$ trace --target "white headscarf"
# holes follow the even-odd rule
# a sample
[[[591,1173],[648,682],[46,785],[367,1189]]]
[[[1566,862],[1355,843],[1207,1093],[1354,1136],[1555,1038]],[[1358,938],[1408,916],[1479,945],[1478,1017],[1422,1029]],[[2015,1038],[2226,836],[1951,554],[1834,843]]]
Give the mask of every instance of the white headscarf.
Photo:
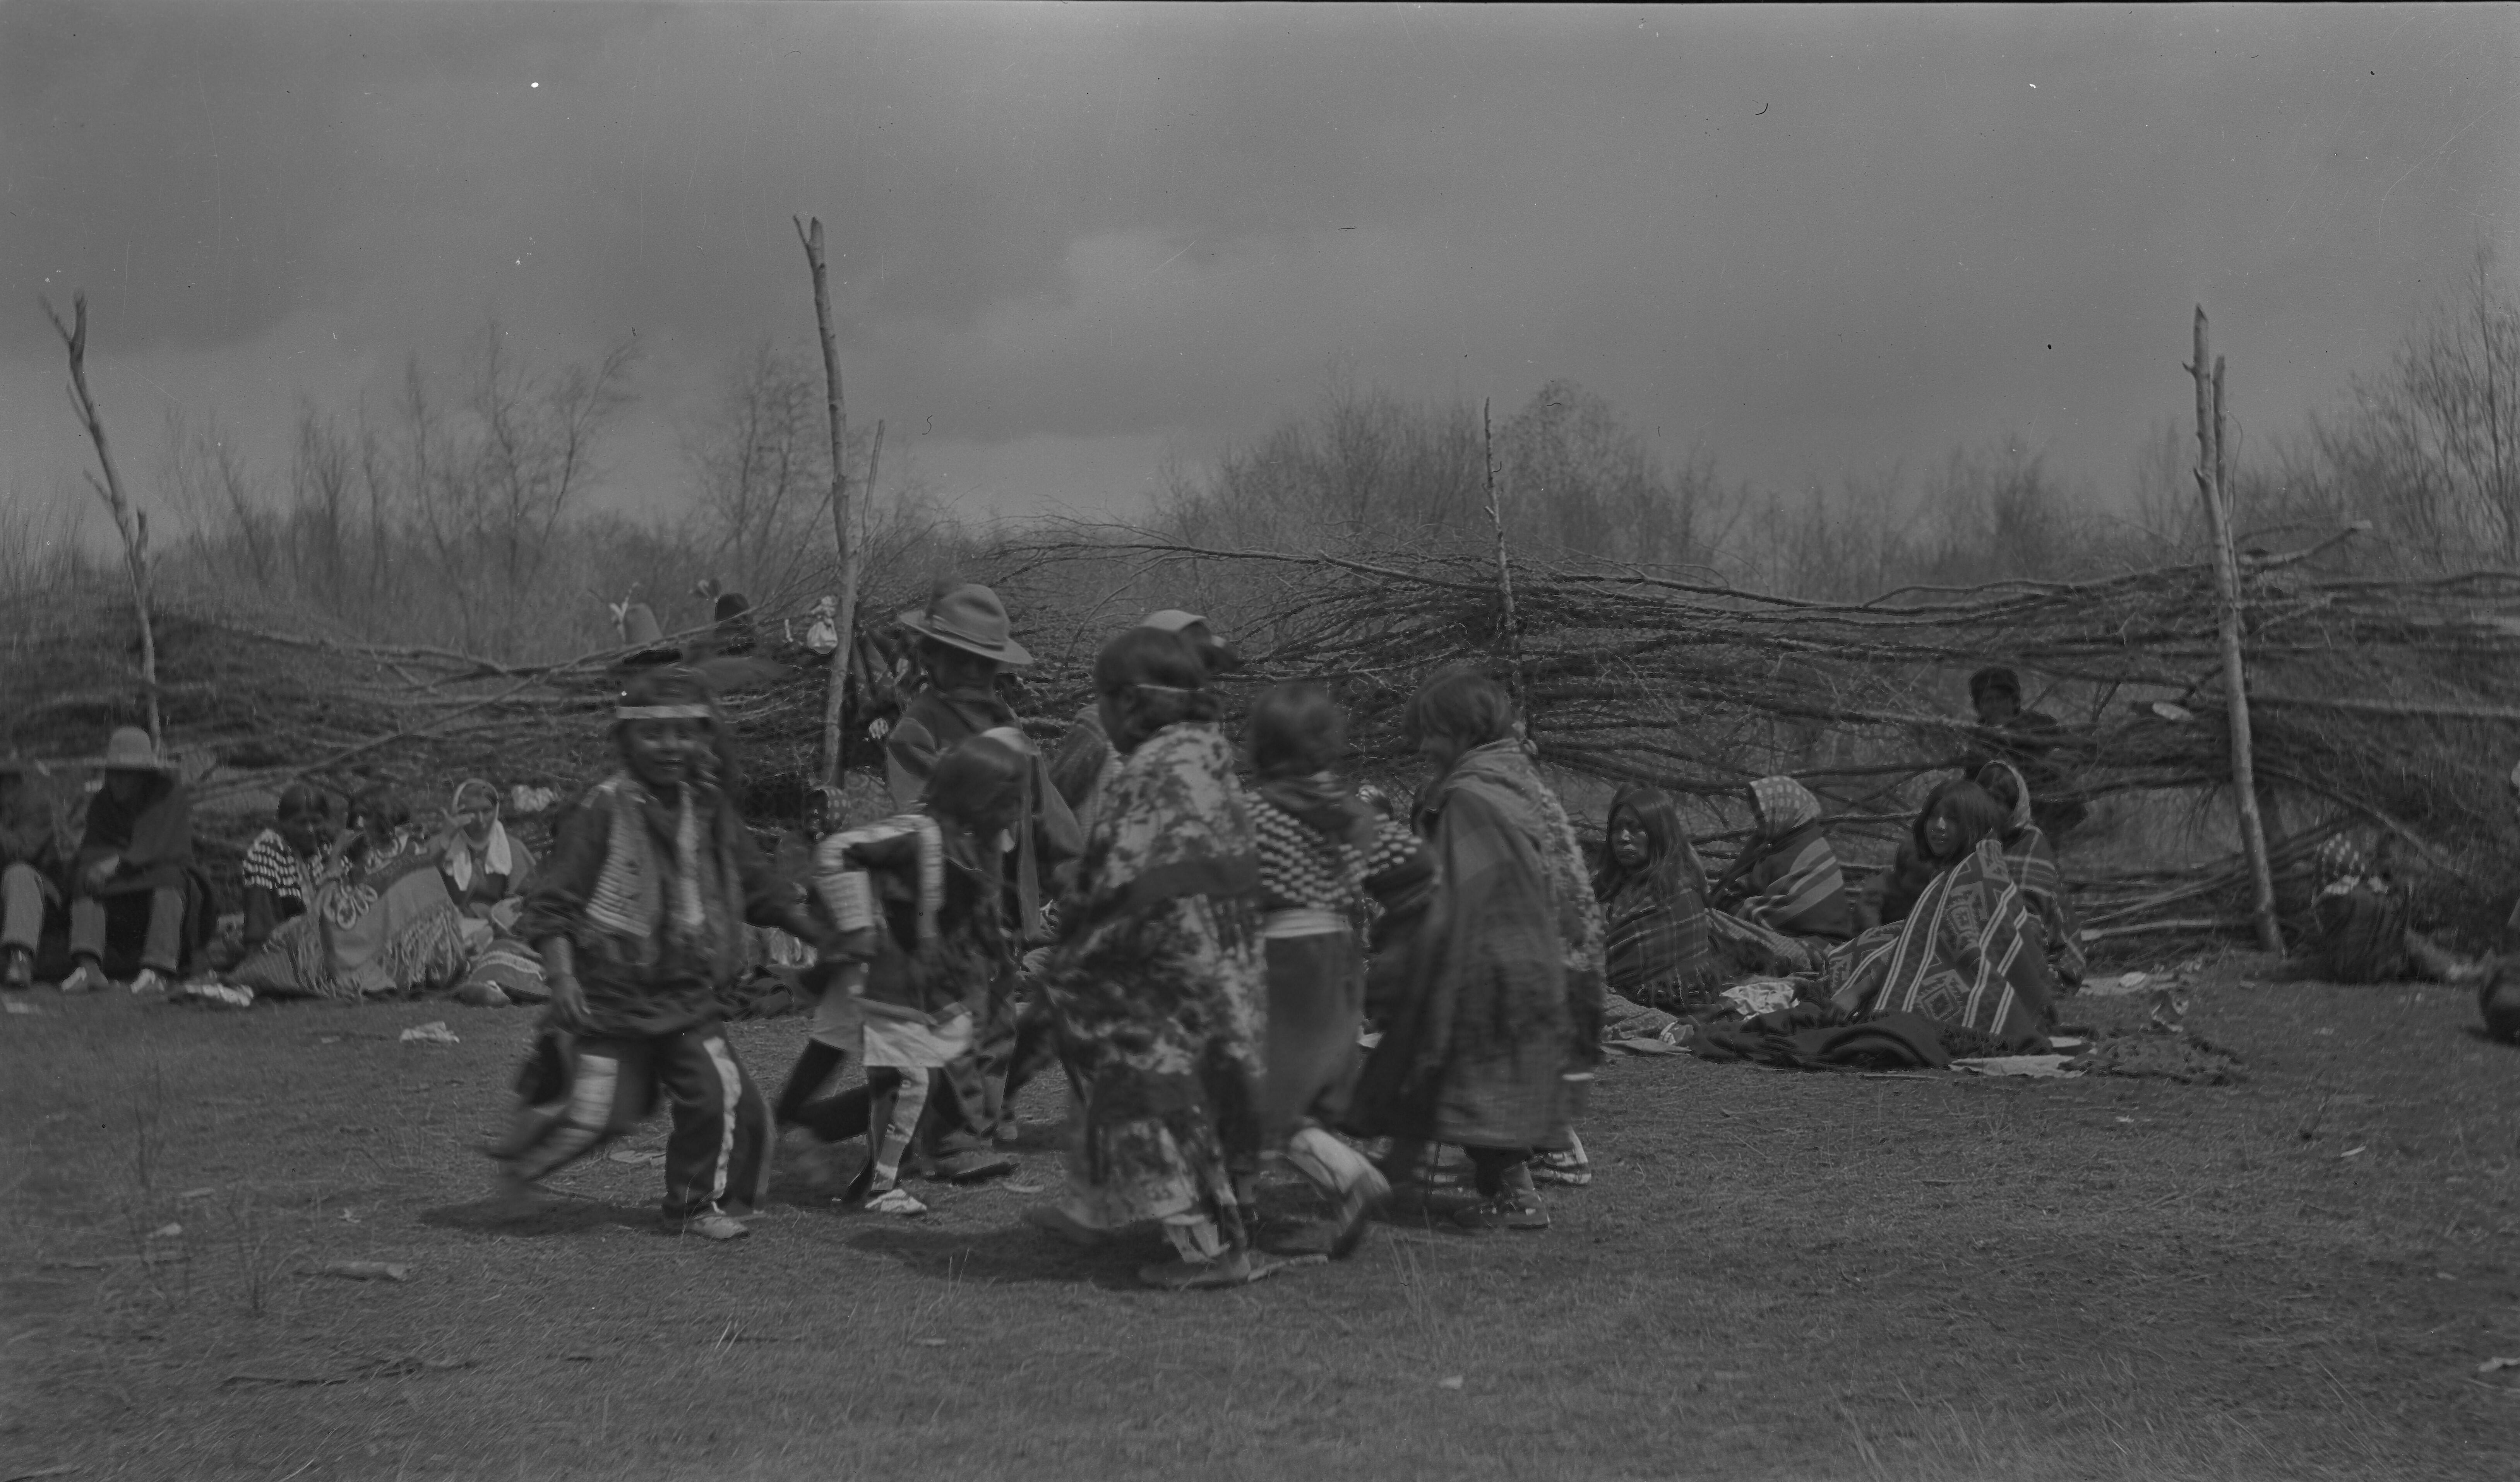
[[[450,813],[461,813],[464,795],[477,788],[487,792],[491,801],[491,823],[488,837],[481,850],[481,872],[492,876],[509,876],[514,875],[514,852],[509,836],[499,817],[499,795],[495,787],[482,780],[468,780],[456,789],[450,804]],[[475,870],[471,836],[458,827],[456,846],[448,852],[447,874],[459,892],[470,891]]]

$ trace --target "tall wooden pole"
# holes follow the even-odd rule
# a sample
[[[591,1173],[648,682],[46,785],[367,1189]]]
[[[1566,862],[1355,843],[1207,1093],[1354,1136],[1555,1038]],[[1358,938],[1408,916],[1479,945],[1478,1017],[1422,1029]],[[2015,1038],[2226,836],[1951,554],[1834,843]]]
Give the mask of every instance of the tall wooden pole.
[[[2284,944],[2276,918],[2272,872],[2254,775],[2252,730],[2242,652],[2242,608],[2224,438],[2224,362],[2209,356],[2208,320],[2200,304],[2194,316],[2193,363],[2188,367],[2195,382],[2199,456],[2195,474],[2203,501],[2220,603],[2220,632],[2231,754],[2231,785],[2254,891],[2253,916],[2263,949],[2282,953]]]
[[[1482,442],[1485,475],[1486,509],[1494,526],[1496,538],[1496,560],[1499,572],[1503,632],[1510,664],[1509,686],[1516,711],[1523,721],[1527,741],[1531,724],[1521,658],[1503,508],[1497,484],[1489,401],[1482,399]]]
[[[835,615],[837,645],[832,653],[822,735],[827,785],[836,789],[842,783],[843,759],[842,734],[846,688],[854,646],[859,552],[852,527],[851,501],[845,463],[846,421],[843,391],[831,310],[823,225],[817,216],[809,226],[803,219],[794,220],[810,268],[821,350],[826,376],[831,447],[832,508],[840,585]]]
[[[112,457],[107,432],[84,372],[84,351],[88,323],[84,292],[73,293],[73,321],[67,325],[47,300],[43,308],[65,343],[69,365],[71,402],[96,450],[103,476],[87,475],[89,483],[108,506],[122,541],[135,604],[141,643],[141,677],[145,697],[147,731],[155,747],[163,743],[155,639],[146,514],[130,504]]]

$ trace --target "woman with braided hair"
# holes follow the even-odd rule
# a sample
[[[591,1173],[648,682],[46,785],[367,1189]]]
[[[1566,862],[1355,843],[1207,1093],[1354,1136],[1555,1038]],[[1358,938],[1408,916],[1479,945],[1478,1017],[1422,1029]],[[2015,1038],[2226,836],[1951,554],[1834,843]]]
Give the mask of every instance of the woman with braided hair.
[[[748,1234],[741,1220],[765,1190],[771,1135],[768,1106],[720,1028],[718,992],[743,969],[743,922],[779,926],[812,943],[830,936],[746,833],[722,773],[733,752],[704,681],[687,670],[665,668],[636,674],[619,701],[613,731],[622,768],[587,794],[562,825],[525,904],[520,932],[537,946],[551,992],[542,1042],[518,1088],[521,1104],[513,1134],[493,1149],[511,1196],[634,1126],[651,1111],[659,1092],[671,1101],[673,1129],[666,1148],[664,1221],[669,1229],[726,1241]]]

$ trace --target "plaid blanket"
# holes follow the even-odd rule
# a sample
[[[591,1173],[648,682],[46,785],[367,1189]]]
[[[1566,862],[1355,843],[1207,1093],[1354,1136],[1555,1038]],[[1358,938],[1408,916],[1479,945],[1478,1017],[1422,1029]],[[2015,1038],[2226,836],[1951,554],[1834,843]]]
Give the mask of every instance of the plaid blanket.
[[[1709,941],[1707,913],[1701,897],[1689,890],[1673,891],[1656,876],[1645,874],[1630,877],[1604,901],[1606,978],[1611,991],[1648,1007],[1675,1009],[1690,1007],[1712,996],[1718,976]]]

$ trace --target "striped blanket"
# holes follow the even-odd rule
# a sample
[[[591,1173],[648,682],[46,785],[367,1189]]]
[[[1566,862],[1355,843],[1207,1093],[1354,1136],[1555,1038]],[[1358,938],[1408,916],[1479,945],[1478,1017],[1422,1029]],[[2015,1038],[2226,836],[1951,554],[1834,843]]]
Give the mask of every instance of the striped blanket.
[[[1978,1031],[2005,1050],[2045,1048],[2045,1026],[2054,991],[2043,926],[2034,903],[2016,880],[2001,844],[1991,838],[1934,878],[1905,921],[1873,928],[1828,953],[1830,1002],[1838,1010],[1865,1016],[1890,1012],[1916,1012],[1948,1026]]]

